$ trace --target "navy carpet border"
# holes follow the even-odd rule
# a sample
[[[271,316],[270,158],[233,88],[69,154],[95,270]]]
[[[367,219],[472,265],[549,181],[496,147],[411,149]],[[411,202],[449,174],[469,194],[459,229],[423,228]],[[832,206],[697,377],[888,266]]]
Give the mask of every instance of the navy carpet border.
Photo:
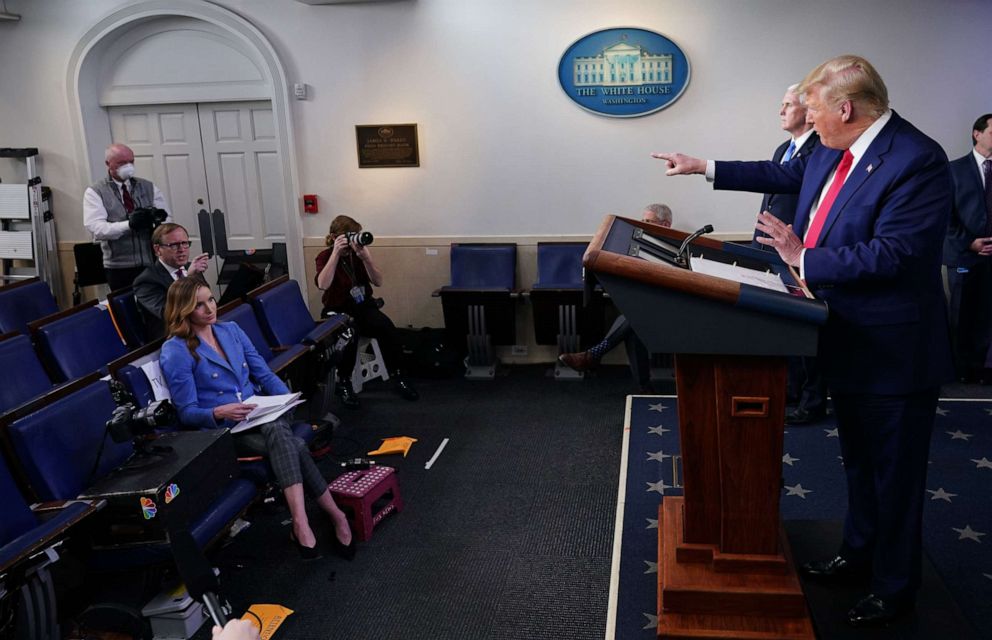
[[[930,468],[927,483],[928,499],[924,515],[924,543],[926,552],[966,617],[984,635],[992,635],[992,535],[992,434],[992,401],[941,400],[931,442]],[[627,465],[621,472],[626,484],[623,500],[622,533],[614,637],[620,639],[645,639],[656,637],[657,564],[657,512],[662,496],[682,495],[676,485],[671,458],[679,453],[677,404],[674,397],[636,396],[629,398]],[[784,445],[781,513],[785,520],[836,520],[844,517],[846,489],[835,425],[830,417],[812,425],[786,428]]]

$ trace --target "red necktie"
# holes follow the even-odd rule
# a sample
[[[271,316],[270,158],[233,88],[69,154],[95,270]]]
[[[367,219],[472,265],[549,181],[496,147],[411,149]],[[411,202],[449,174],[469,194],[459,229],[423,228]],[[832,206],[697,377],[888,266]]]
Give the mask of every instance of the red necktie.
[[[122,189],[122,201],[125,209],[128,214],[134,211],[135,205],[131,195],[128,189],[126,184],[122,184],[121,191]]]
[[[819,236],[838,193],[842,187],[853,162],[853,155],[849,150],[845,150],[841,160],[837,167],[835,176],[814,216],[804,241],[804,247],[809,248],[815,247]]]

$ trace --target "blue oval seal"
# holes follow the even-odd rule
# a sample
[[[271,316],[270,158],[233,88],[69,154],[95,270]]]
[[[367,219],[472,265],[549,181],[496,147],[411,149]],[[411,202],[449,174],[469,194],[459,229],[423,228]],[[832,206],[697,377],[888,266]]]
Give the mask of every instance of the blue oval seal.
[[[657,33],[639,28],[612,28],[593,32],[574,42],[562,55],[558,68],[559,83],[567,96],[582,108],[608,117],[637,117],[653,113],[667,107],[680,97],[688,85],[690,74],[689,62],[682,49],[671,40]]]

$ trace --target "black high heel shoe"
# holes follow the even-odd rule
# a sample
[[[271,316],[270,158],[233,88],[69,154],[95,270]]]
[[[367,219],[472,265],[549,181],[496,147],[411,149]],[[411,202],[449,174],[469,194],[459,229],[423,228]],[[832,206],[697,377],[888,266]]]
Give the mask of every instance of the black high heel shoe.
[[[348,545],[344,545],[337,537],[335,532],[332,541],[332,547],[335,554],[349,561],[353,561],[357,552],[356,538],[353,532],[351,541]]]
[[[299,542],[294,533],[291,532],[290,538],[296,547],[300,555],[303,560],[314,560],[322,558],[322,554],[317,546],[311,547],[306,547]]]

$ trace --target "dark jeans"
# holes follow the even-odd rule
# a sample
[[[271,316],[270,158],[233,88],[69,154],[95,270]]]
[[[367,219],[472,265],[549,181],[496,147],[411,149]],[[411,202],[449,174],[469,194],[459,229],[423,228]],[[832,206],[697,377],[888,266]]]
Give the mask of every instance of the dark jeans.
[[[346,309],[323,309],[322,316],[331,310],[345,313],[352,317],[357,336],[375,338],[378,342],[388,371],[391,376],[399,375],[401,360],[401,345],[398,332],[393,322],[379,309],[371,305],[364,304]],[[342,353],[342,358],[337,370],[339,380],[349,380],[357,359],[358,339],[351,342]]]

